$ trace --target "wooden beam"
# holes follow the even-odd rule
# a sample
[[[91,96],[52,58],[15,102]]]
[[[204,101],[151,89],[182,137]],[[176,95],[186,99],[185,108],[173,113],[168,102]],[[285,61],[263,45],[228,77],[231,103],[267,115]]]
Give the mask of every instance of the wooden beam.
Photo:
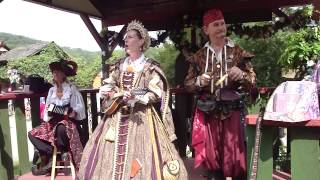
[[[110,47],[110,51],[113,52],[116,47],[119,43],[117,40],[115,40],[111,43]],[[127,25],[126,25],[124,26],[123,27],[120,31],[119,34],[119,36],[122,36],[123,37],[126,31]]]
[[[68,8],[54,4],[51,3],[53,2],[49,2],[42,0],[23,0],[25,1],[36,4],[51,8],[67,12],[71,13],[82,14],[87,14],[89,16],[94,17],[98,19],[102,18],[102,15],[93,14],[86,12],[73,9],[69,8]]]
[[[314,8],[313,10],[312,19],[314,19],[316,21],[320,21],[320,1],[318,0],[313,0],[313,4]]]
[[[188,1],[183,3],[179,1],[170,3],[168,2],[159,4],[155,6],[150,5],[149,7],[143,6],[137,6],[115,10],[114,8],[108,7],[104,7],[103,10],[109,17],[103,21],[110,26],[120,24],[124,24],[134,19],[138,19],[144,22],[152,22],[158,26],[159,22],[162,22],[163,19],[167,19],[170,21],[174,18],[180,17],[186,14],[192,15],[196,14],[201,16],[202,13],[207,10],[213,8],[218,8],[222,10],[227,15],[231,13],[232,16],[235,14],[240,17],[230,17],[230,22],[234,23],[236,20],[240,20],[240,22],[249,21],[247,22],[266,20],[270,20],[271,13],[264,17],[262,16],[267,14],[265,13],[270,11],[281,7],[302,5],[309,4],[314,0],[276,0],[278,1],[264,0],[230,1],[213,1],[209,2],[207,1],[203,2],[202,0],[192,6],[192,2]],[[249,14],[253,12],[253,14],[245,18],[241,18],[242,14]],[[260,17],[255,17],[254,15],[258,15]]]
[[[100,0],[89,0],[94,7],[99,11],[101,15],[105,17],[106,16],[103,10],[104,5],[102,4]]]
[[[88,15],[84,14],[80,14],[81,19],[82,19],[90,32],[98,44],[102,51],[105,51],[107,48],[107,42],[100,36],[90,19]]]
[[[103,10],[108,18],[104,20],[106,24],[111,26],[114,25],[125,24],[129,22],[134,19],[138,19],[143,22],[148,21],[150,21],[156,23],[160,20],[174,17],[178,16],[180,17],[186,13],[187,13],[189,8],[188,4],[184,3],[180,1],[171,1],[173,0],[165,2],[154,4],[155,3],[145,4],[140,6],[136,6],[123,8],[116,7],[104,6]]]
[[[80,16],[88,28],[94,38],[100,47],[102,52],[101,57],[102,76],[102,77],[104,80],[107,76],[108,78],[108,67],[106,64],[107,59],[109,59],[112,53],[112,51],[110,51],[108,47],[109,47],[107,40],[106,40],[100,36],[100,35],[95,28],[88,16],[89,15],[84,14],[80,14]]]
[[[207,10],[213,8],[217,8],[221,9],[224,13],[229,12],[233,12],[250,10],[267,9],[276,9],[282,7],[296,6],[308,4],[311,4],[313,0],[244,0],[242,1],[231,1],[233,2],[227,1],[214,1],[211,3],[205,3],[207,4],[202,3],[198,3],[200,12],[201,10]]]
[[[290,17],[282,11],[279,9],[274,9],[273,12],[275,14],[279,17],[283,17],[287,23],[288,22],[290,21]]]
[[[219,0],[147,0],[136,1],[124,0],[119,1],[93,0],[88,0],[97,10],[98,15],[87,14],[86,12],[79,12],[79,10],[71,9],[57,5],[46,0],[24,0],[31,2],[36,3],[50,7],[80,14],[84,14],[97,17],[104,19],[106,25],[109,26],[125,24],[134,19],[140,19],[143,23],[148,22],[152,22],[155,24],[159,24],[163,19],[167,19],[170,21],[175,18],[177,18],[187,14],[192,15],[200,15],[205,11],[212,8],[220,8],[226,15],[230,13],[238,15],[244,13],[255,11],[257,12],[261,11],[265,12],[276,9],[281,7],[302,5],[314,3],[318,8],[319,0],[231,0],[227,1]],[[255,14],[250,17],[256,19],[242,18],[249,21],[262,20],[266,18],[254,18]],[[235,17],[234,20],[241,19],[240,17]],[[164,29],[158,25],[160,29]],[[165,23],[163,26],[167,26]],[[260,13],[255,13],[259,15]]]
[[[180,5],[180,8],[183,8],[190,4],[188,0],[147,0],[149,1],[142,0],[136,1],[128,0],[124,1],[119,0],[121,1],[102,1],[101,4],[104,9],[108,14],[112,13],[116,13],[120,12],[121,14],[126,11],[132,11],[142,10],[155,9],[160,8],[164,6],[171,7],[176,5]],[[100,1],[98,0],[92,0],[95,1]],[[178,10],[180,9],[175,9]]]

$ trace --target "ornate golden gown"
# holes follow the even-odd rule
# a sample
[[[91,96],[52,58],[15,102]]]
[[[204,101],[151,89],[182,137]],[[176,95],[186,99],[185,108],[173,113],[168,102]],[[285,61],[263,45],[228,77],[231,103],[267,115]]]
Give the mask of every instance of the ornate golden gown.
[[[126,59],[121,59],[111,67],[109,77],[105,81],[105,86],[116,92],[138,88],[148,88],[147,97],[147,103],[135,103],[135,106],[128,111],[121,108],[114,114],[110,116],[106,116],[97,126],[89,140],[84,150],[77,179],[86,180],[103,180],[108,179],[125,180],[129,179],[138,180],[163,179],[167,175],[163,173],[168,167],[168,163],[175,161],[180,167],[177,175],[172,175],[178,179],[184,180],[188,179],[186,170],[172,142],[176,138],[170,109],[168,107],[168,85],[162,71],[156,63],[150,59],[145,60],[142,70],[137,72],[133,71],[123,70]],[[170,164],[173,174],[177,173],[174,164]],[[156,108],[156,103],[160,106]]]

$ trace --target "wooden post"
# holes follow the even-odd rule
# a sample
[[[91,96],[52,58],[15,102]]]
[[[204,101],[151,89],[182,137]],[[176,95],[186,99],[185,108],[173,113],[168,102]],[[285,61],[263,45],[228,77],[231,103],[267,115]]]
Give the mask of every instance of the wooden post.
[[[14,103],[15,107],[15,119],[16,123],[17,141],[18,147],[19,167],[19,173],[20,175],[30,171],[31,167],[31,163],[29,162],[28,149],[28,140],[26,134],[27,130],[26,121],[25,110],[24,99],[16,99]],[[38,105],[38,110],[39,108],[39,103]]]
[[[87,92],[81,92],[81,94],[83,98],[84,104],[85,106],[86,118],[81,121],[83,121],[82,123],[82,127],[84,130],[83,134],[79,136],[81,136],[83,139],[82,138],[82,143],[84,143],[84,144],[88,141],[89,137],[89,132],[92,133],[92,129],[89,129],[88,122],[88,115],[87,110],[88,112],[87,97]]]
[[[113,53],[109,51],[108,48],[104,48],[106,49],[102,49],[101,60],[102,73],[102,77],[101,84],[103,80],[103,79],[107,78],[108,77],[109,77],[108,71],[109,73],[109,67],[107,63],[106,65],[106,61],[111,57],[111,53]]]
[[[261,131],[262,135],[261,138],[260,151],[258,163],[258,170],[257,179],[259,180],[268,179],[272,179],[273,167],[273,151],[272,147],[273,141],[273,134],[274,134],[277,127],[268,126],[264,126]],[[247,176],[250,177],[251,171],[251,166],[253,158],[253,151],[255,139],[255,132],[256,126],[254,125],[247,125],[246,131],[248,140],[247,143]]]
[[[109,49],[109,45],[106,39],[102,38],[92,23],[87,14],[80,14],[80,16],[84,22],[90,32],[98,44],[101,49],[101,59],[102,75],[102,79],[108,77],[108,71],[106,63],[107,59],[109,59],[111,55],[112,52]],[[103,27],[106,28],[108,27]]]
[[[273,133],[280,127],[289,127],[289,130],[291,138],[291,176],[292,180],[300,180],[319,179],[320,175],[320,149],[319,145],[320,133],[320,118],[314,120],[299,122],[291,123],[293,122],[287,122],[264,120],[262,128],[262,137],[260,149],[260,159],[259,164],[258,179],[272,179],[271,174],[270,167],[272,171],[272,163],[268,160],[272,158],[272,154],[270,157],[270,148],[272,149],[273,142],[272,137]],[[254,134],[253,134],[256,121],[257,115],[248,115],[246,118],[248,142],[247,144],[248,146],[248,157],[251,157],[252,151]],[[250,163],[251,158],[248,158],[248,165],[250,169]]]
[[[312,3],[314,7],[312,17],[312,19],[316,21],[320,21],[320,1],[318,0],[313,0],[313,3]]]
[[[39,125],[40,125],[40,98],[38,97],[34,97],[30,98],[31,113],[31,117],[32,125],[33,128]]]
[[[8,104],[8,100],[1,100],[0,103],[0,177],[5,180],[12,179],[14,178],[13,165],[12,151],[11,144],[10,125],[9,125]]]
[[[98,123],[98,120],[97,105],[96,92],[91,92],[90,95],[91,105],[92,121],[92,129],[93,131],[96,127]]]
[[[320,149],[319,145],[320,133],[320,128],[300,127],[292,127],[291,130],[291,168],[292,180],[303,180],[320,179]]]

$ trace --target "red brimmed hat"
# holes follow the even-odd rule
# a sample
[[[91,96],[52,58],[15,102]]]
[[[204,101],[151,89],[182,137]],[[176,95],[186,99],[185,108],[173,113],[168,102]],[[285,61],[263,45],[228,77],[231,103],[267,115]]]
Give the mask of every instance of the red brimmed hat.
[[[58,70],[64,72],[65,75],[68,76],[74,76],[76,75],[77,67],[78,67],[76,63],[74,61],[62,60],[58,60],[60,61],[56,61],[49,64],[49,67],[51,71]]]
[[[224,17],[222,11],[218,9],[210,9],[212,10],[208,10],[203,16],[203,26],[207,26],[212,22],[216,21],[217,20],[224,19]]]

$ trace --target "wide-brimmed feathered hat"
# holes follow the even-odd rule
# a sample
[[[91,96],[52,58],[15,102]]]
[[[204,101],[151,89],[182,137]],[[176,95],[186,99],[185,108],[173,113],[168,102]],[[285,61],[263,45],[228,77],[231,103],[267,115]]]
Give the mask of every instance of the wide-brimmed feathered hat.
[[[75,76],[77,71],[77,67],[78,67],[76,63],[74,61],[64,60],[58,60],[60,61],[56,61],[49,64],[49,67],[51,71],[57,70],[61,71],[67,76]]]
[[[127,31],[127,32],[131,30],[135,30],[139,32],[144,41],[143,47],[143,51],[146,51],[149,47],[151,42],[150,37],[148,33],[148,31],[140,21],[134,20],[132,21],[128,24],[126,31]]]

